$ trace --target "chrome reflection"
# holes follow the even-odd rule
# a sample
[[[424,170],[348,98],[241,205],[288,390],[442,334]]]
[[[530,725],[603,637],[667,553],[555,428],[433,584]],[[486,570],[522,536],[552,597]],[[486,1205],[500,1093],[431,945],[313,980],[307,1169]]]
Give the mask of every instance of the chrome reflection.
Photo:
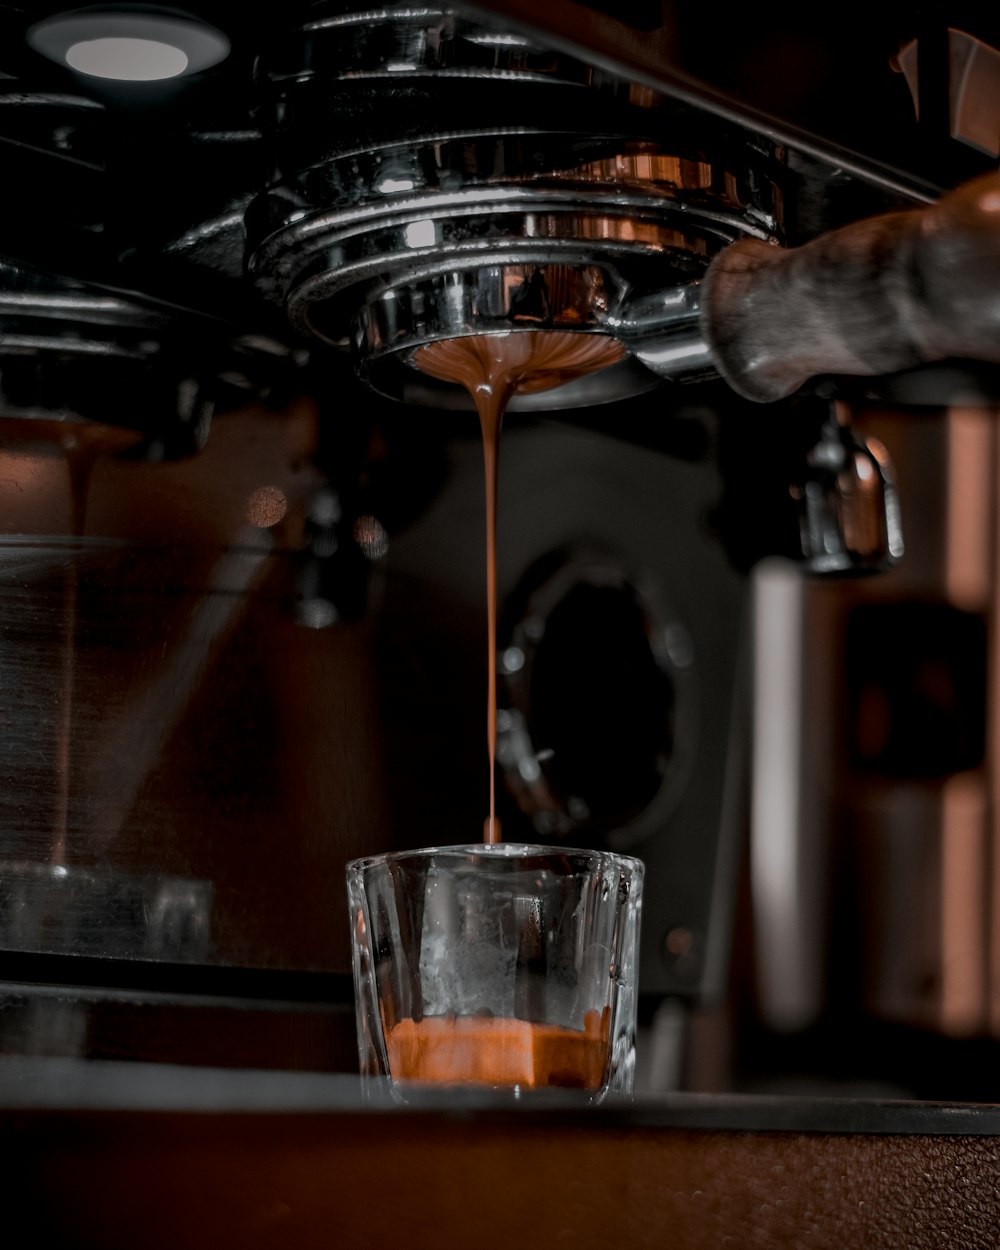
[[[164,875],[133,875],[116,871],[25,862],[0,863],[0,948],[10,951],[188,962],[204,960],[209,950],[212,882]]]
[[[819,574],[852,574],[885,571],[896,563],[904,553],[900,507],[892,463],[884,446],[877,440],[863,437],[849,425],[845,406],[835,405],[828,420],[823,424],[817,442],[807,454],[801,480],[790,488],[798,507],[802,558],[807,571]]]

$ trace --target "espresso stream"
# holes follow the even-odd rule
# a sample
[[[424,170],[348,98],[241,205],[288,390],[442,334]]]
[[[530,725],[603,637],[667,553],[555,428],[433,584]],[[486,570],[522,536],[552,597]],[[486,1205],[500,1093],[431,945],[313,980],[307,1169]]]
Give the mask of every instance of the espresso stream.
[[[485,467],[486,567],[488,634],[488,690],[487,739],[489,762],[489,813],[482,837],[487,844],[501,841],[495,806],[496,709],[496,546],[498,459],[502,417],[512,396],[544,391],[616,363],[624,354],[621,344],[606,335],[527,330],[499,335],[477,335],[437,342],[418,349],[412,361],[418,369],[439,379],[463,385],[472,397],[480,417]],[[550,1024],[491,1017],[426,1017],[420,1021],[401,1019],[387,1030],[386,1042],[390,1068],[395,1079],[524,1087],[568,1086],[594,1090],[602,1085],[608,1047],[609,1012],[587,1011],[583,1031]]]
[[[487,740],[489,763],[489,815],[484,824],[483,841],[496,844],[501,838],[495,810],[496,702],[496,545],[498,460],[502,418],[512,396],[542,392],[620,361],[625,351],[619,342],[606,335],[548,331],[527,331],[495,335],[476,335],[439,341],[418,349],[413,358],[414,366],[433,377],[464,386],[472,397],[479,415],[483,441],[485,482],[487,624],[488,630],[488,687]]]

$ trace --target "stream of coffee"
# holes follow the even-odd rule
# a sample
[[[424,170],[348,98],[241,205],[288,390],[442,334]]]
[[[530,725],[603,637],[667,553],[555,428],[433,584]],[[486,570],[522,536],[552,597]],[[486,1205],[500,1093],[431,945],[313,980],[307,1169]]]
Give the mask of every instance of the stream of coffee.
[[[488,652],[487,740],[489,761],[489,815],[484,823],[483,842],[496,844],[501,836],[495,808],[497,571],[496,552],[498,459],[502,419],[508,402],[515,394],[545,391],[618,362],[624,354],[618,341],[603,335],[542,331],[519,331],[501,335],[478,335],[442,341],[418,349],[413,359],[417,368],[439,379],[463,385],[473,398],[481,421],[485,471]],[[395,1079],[530,1088],[558,1086],[597,1090],[605,1077],[609,1048],[609,1012],[587,1011],[583,1030],[544,1023],[494,1017],[429,1017],[398,1020],[387,1032],[386,1043],[390,1069]]]
[[[489,764],[489,815],[484,823],[483,840],[490,845],[501,840],[495,800],[496,714],[496,617],[497,613],[496,568],[497,498],[499,445],[503,415],[513,395],[543,392],[618,362],[624,355],[622,344],[607,335],[549,331],[520,331],[503,334],[476,335],[439,341],[417,349],[412,362],[420,370],[439,379],[465,386],[476,406],[481,424],[485,475],[486,567],[488,652],[487,740]]]
[[[97,423],[48,419],[8,418],[0,421],[0,451],[34,455],[61,454],[66,461],[69,492],[69,531],[77,541],[83,538],[90,482],[95,463],[103,456],[121,453],[138,442],[140,435],[135,431]],[[60,700],[55,730],[54,753],[54,808],[50,863],[64,867],[67,859],[71,760],[71,737],[73,716],[78,598],[78,553],[73,551],[65,567],[62,591],[62,636],[60,644]]]

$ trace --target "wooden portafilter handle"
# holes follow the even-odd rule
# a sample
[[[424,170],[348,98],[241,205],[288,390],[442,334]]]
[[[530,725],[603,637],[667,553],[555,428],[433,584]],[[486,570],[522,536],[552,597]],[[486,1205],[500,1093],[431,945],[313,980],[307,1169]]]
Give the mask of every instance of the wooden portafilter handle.
[[[766,402],[788,397],[810,379],[822,375],[876,376],[955,357],[1000,364],[1000,171],[967,182],[931,206],[862,220],[821,236],[798,248],[784,249],[751,239],[733,243],[714,258],[699,289],[700,329],[717,370],[735,391],[752,400]]]

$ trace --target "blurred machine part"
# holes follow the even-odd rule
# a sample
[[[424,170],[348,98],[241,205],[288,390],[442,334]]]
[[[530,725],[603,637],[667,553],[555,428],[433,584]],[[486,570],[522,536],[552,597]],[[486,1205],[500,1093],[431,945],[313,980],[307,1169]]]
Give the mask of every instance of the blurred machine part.
[[[755,717],[760,726],[755,772],[753,881],[759,896],[759,1009],[773,1057],[762,1066],[777,1081],[780,1069],[874,1082],[932,1097],[946,1089],[982,1098],[996,1030],[995,732],[996,518],[996,404],[970,395],[968,403],[915,409],[886,404],[867,413],[866,424],[891,450],[899,472],[901,505],[907,519],[907,558],[883,578],[836,584],[805,584],[786,566],[771,566],[758,577]],[[852,1037],[851,1059],[831,1053],[836,1034]],[[769,646],[776,619],[784,632],[782,658]],[[779,724],[787,728],[782,743],[773,736]]]

